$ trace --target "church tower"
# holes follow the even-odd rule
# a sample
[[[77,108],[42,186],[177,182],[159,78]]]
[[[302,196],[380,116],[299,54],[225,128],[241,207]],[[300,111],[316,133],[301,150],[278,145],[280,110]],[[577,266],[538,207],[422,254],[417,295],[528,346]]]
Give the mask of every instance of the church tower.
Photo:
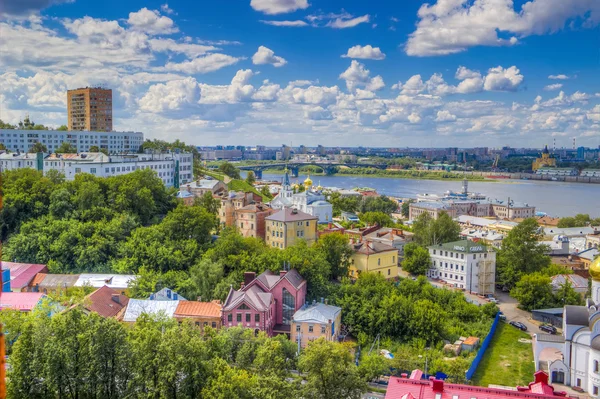
[[[600,304],[600,255],[591,264],[589,269],[589,273],[592,278],[591,297],[595,304],[598,305]]]

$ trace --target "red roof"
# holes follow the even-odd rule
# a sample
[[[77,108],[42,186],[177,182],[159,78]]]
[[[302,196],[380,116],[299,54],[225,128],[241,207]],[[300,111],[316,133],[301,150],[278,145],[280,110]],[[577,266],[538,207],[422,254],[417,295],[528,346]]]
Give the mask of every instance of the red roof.
[[[130,299],[124,295],[120,294],[120,291],[111,288],[105,285],[87,296],[86,300],[84,303],[85,308],[100,315],[101,316],[107,318],[116,316],[122,309],[126,307]]]
[[[37,273],[48,272],[47,266],[43,264],[34,264],[22,263],[6,262],[2,261],[2,270],[9,269],[10,271],[10,276],[11,280],[10,283],[11,289],[21,289],[28,286]]]
[[[390,377],[385,399],[407,399],[412,397],[415,399],[452,399],[456,397],[460,399],[504,399],[527,398],[535,399],[546,398],[553,398],[566,396],[565,392],[555,392],[553,387],[547,384],[548,376],[545,372],[538,372],[534,374],[536,380],[527,387],[519,387],[515,390],[495,388],[489,388],[458,384],[450,384],[440,380],[436,380],[428,381],[394,377]]]
[[[44,293],[20,292],[0,292],[0,310],[7,309],[15,309],[23,311],[30,311],[36,307],[44,296]]]
[[[219,303],[213,302],[184,301],[183,301],[180,301],[174,313],[174,317],[210,317],[221,318],[221,311],[222,307]]]

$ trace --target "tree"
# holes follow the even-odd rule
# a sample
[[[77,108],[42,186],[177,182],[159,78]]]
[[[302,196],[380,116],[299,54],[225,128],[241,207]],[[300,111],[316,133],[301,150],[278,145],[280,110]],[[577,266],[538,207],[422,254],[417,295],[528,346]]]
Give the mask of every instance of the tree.
[[[7,150],[6,145],[5,147],[4,143],[0,143],[0,151],[4,151]]]
[[[339,216],[343,212],[349,212],[354,213],[358,211],[360,203],[360,198],[353,196],[343,196],[338,192],[332,192],[329,196],[328,201],[332,204],[334,216]]]
[[[240,174],[239,169],[237,169],[234,165],[226,161],[222,163],[219,166],[218,170],[222,173],[234,179],[240,179]]]
[[[349,240],[347,236],[339,233],[334,233],[332,234],[326,234],[320,237],[319,241],[316,242],[315,247],[323,253],[331,268],[331,278],[336,279],[348,276],[348,268],[350,264],[351,258],[354,252],[349,244]]]
[[[417,217],[413,224],[413,230],[415,241],[422,246],[427,246],[456,241],[460,238],[460,226],[445,212],[441,212],[437,219],[433,219],[428,213],[423,213]]]
[[[215,215],[216,217],[221,206],[221,202],[216,198],[214,198],[212,192],[206,192],[200,197],[196,197],[194,200],[194,205],[198,206],[203,208],[211,214]]]
[[[409,218],[410,204],[415,202],[415,201],[411,199],[407,201],[403,201],[401,206],[401,210],[402,216],[405,218]]]
[[[55,152],[60,154],[65,153],[77,153],[77,148],[70,143],[66,142],[63,142],[55,151]]]
[[[393,226],[394,222],[391,217],[387,214],[382,212],[376,211],[378,212],[372,212],[360,213],[359,217],[361,221],[369,225],[377,225],[382,227],[386,227]]]
[[[510,295],[520,302],[520,307],[529,311],[533,309],[541,309],[553,306],[554,302],[550,278],[539,273],[524,274],[510,292]]]
[[[574,217],[565,217],[560,219],[556,227],[562,228],[583,227],[590,225],[592,220],[588,214],[578,214]]]
[[[34,153],[46,153],[47,151],[47,147],[43,144],[39,142],[35,142],[30,148],[29,152]]]
[[[425,340],[428,343],[433,343],[439,340],[441,336],[443,324],[442,318],[440,316],[444,311],[442,307],[428,299],[423,299],[421,300],[417,300],[414,304],[410,321],[410,327],[414,337]]]
[[[386,214],[389,214],[396,211],[398,208],[398,204],[386,196],[382,195],[383,196],[372,197],[368,197],[364,198],[358,209],[361,213],[370,212],[382,212]]]
[[[584,305],[584,301],[582,295],[575,291],[571,284],[565,281],[559,287],[555,294],[554,293],[556,306],[562,307],[566,305]]]
[[[363,354],[362,358],[359,363],[358,368],[358,372],[362,379],[368,382],[373,380],[379,377],[389,371],[390,367],[387,359],[382,356],[378,353],[373,353],[371,354]]]
[[[98,153],[98,152],[102,153],[106,155],[109,155],[107,149],[103,147],[101,148],[95,145],[91,146],[90,145],[89,152],[93,152]]]
[[[68,127],[66,125],[62,125],[56,129],[59,131],[68,131]]]
[[[532,218],[528,218],[521,222],[510,231],[502,242],[502,246],[497,255],[497,267],[498,281],[503,284],[512,289],[520,279],[522,275],[538,272],[549,266],[551,262],[550,257],[546,255],[547,251],[547,247],[538,243],[541,236],[539,232],[539,227],[536,220]]]
[[[253,171],[248,171],[247,174],[245,181],[249,184],[252,185],[256,182],[256,179]]]
[[[273,198],[273,196],[270,191],[268,185],[265,185],[261,188],[260,193],[264,198],[271,199]]]
[[[426,248],[422,247],[415,243],[408,243],[404,248],[405,259],[402,263],[402,269],[412,274],[417,275],[424,275],[431,266],[431,262],[429,252]]]
[[[353,361],[353,357],[347,345],[326,341],[324,337],[309,343],[308,347],[302,352],[299,362],[299,369],[308,374],[303,389],[304,397],[310,399],[323,399],[336,398],[359,399],[367,389],[367,385],[362,379]]]

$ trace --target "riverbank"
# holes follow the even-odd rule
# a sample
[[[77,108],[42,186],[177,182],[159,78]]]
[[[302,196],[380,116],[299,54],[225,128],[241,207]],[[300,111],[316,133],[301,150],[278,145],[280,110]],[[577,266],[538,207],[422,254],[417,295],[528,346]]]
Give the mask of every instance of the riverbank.
[[[457,173],[443,172],[411,171],[413,170],[393,171],[380,171],[378,170],[372,173],[353,173],[337,172],[332,174],[316,173],[310,173],[310,175],[315,177],[324,176],[352,177],[381,178],[409,179],[414,180],[452,181],[464,181],[465,175]],[[484,177],[467,174],[466,176],[468,181],[487,182],[495,182],[498,180],[490,179]],[[271,174],[283,175],[284,171],[280,169],[265,169],[262,173]],[[300,173],[308,173],[305,171],[301,170]]]

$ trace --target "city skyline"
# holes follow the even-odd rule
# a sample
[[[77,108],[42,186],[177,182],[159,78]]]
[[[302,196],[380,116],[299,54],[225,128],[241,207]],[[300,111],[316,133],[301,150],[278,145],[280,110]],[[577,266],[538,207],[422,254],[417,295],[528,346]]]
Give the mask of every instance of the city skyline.
[[[597,26],[600,21],[600,3],[589,0],[544,1],[445,0],[408,4],[291,0],[256,0],[236,2],[234,6],[213,2],[193,5],[186,2],[104,2],[102,8],[87,1],[53,1],[23,2],[8,0],[0,11],[0,47],[4,48],[0,60],[0,119],[13,124],[28,114],[38,123],[57,126],[67,123],[67,89],[99,85],[113,90],[113,124],[116,131],[143,131],[146,137],[170,140],[178,138],[194,145],[319,144],[330,146],[413,147],[542,147],[556,139],[557,147],[570,148],[574,137],[581,146],[597,147],[600,143],[600,80],[597,74]]]

